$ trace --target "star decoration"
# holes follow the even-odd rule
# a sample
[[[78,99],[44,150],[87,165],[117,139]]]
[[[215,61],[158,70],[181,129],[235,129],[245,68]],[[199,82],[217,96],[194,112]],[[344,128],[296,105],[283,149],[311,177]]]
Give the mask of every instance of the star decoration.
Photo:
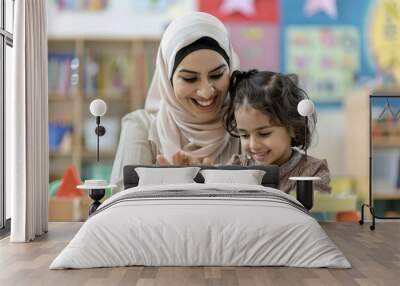
[[[304,12],[306,16],[310,17],[319,12],[324,12],[329,16],[334,19],[338,18],[337,17],[337,11],[336,0],[307,0],[307,1],[304,7]]]
[[[255,7],[254,0],[224,0],[220,8],[222,14],[226,15],[235,13],[236,12],[240,13],[246,16],[250,16],[254,15],[256,11]]]

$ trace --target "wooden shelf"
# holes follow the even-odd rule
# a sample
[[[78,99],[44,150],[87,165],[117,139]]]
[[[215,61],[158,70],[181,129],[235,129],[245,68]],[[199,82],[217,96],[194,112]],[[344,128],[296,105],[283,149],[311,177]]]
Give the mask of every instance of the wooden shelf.
[[[74,100],[74,96],[70,95],[68,95],[64,96],[52,93],[49,93],[49,97],[48,98],[50,102],[72,102]]]
[[[87,159],[91,159],[95,160],[97,157],[97,153],[98,152],[94,151],[83,150],[82,154],[82,158]],[[115,155],[115,151],[101,151],[100,149],[100,160],[103,159],[113,159]]]
[[[52,157],[63,157],[67,158],[68,157],[72,157],[72,153],[71,152],[67,153],[63,153],[59,151],[49,151],[49,156]]]
[[[49,118],[68,121],[73,127],[71,153],[63,154],[57,151],[50,152],[50,160],[54,165],[52,177],[61,177],[64,169],[69,165],[75,166],[80,175],[84,164],[96,163],[97,156],[96,151],[85,150],[85,122],[89,114],[88,106],[92,100],[99,98],[104,100],[110,107],[107,115],[121,118],[127,113],[142,107],[151,77],[147,75],[153,74],[154,63],[157,53],[157,49],[160,38],[123,38],[119,39],[76,37],[53,37],[48,39],[48,54],[68,53],[79,59],[79,66],[77,70],[79,77],[78,85],[68,89],[69,93],[65,95],[59,94],[58,89],[57,78],[53,78],[54,82],[50,85],[52,89],[49,93]],[[126,69],[120,70],[127,73],[119,90],[109,83],[110,78],[110,57],[112,58],[121,53],[124,57]],[[86,93],[85,86],[85,75],[90,54],[99,67],[97,77],[95,81],[93,96]],[[100,150],[100,163],[114,161],[115,151],[108,152]]]
[[[383,136],[381,137],[376,137],[372,139],[372,147],[375,148],[395,148],[399,147],[400,149],[400,136],[395,136],[397,137],[391,136],[383,137]]]
[[[396,192],[398,193],[393,193],[375,192],[372,196],[372,198],[375,200],[400,200],[400,191]]]
[[[101,99],[107,102],[128,102],[131,100],[129,96],[125,94],[121,96],[117,95],[101,95],[101,94],[98,96],[85,97],[85,103],[90,103],[92,100],[97,99]]]

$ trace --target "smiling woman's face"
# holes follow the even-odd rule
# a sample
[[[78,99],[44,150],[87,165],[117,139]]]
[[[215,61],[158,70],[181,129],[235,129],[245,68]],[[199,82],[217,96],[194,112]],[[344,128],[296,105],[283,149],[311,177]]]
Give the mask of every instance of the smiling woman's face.
[[[214,119],[221,110],[229,85],[229,76],[230,74],[228,65],[225,60],[218,52],[207,49],[201,49],[193,52],[186,56],[178,65],[172,78],[172,82],[175,96],[182,106],[195,117],[205,122]]]

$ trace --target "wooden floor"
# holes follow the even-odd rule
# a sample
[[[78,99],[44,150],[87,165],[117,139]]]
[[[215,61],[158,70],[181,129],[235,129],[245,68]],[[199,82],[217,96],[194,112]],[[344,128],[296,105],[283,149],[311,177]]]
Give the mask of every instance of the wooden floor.
[[[81,223],[50,223],[48,234],[31,243],[23,244],[10,244],[8,237],[0,241],[0,286],[35,285],[66,285],[70,286],[81,285],[135,285],[139,286],[165,285],[169,286],[188,285],[225,285],[229,286],[240,285],[258,286],[265,285],[377,285],[387,286],[392,285],[400,285],[400,222],[378,222],[376,230],[370,231],[368,225],[361,226],[357,224],[326,223],[322,225],[331,238],[343,252],[354,268],[348,270],[332,269],[312,269],[281,267],[132,267],[89,269],[83,270],[48,270],[49,265],[55,257],[66,245],[80,227]]]

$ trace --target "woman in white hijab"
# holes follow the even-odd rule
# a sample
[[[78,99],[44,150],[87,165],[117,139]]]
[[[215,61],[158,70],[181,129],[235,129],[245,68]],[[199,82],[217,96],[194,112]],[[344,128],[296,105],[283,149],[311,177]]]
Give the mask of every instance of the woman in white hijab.
[[[239,143],[237,139],[232,137],[224,130],[222,119],[224,105],[229,85],[230,74],[239,67],[239,61],[230,43],[228,33],[224,25],[214,16],[200,12],[193,12],[175,19],[168,27],[162,37],[157,57],[155,71],[147,97],[144,110],[137,110],[123,117],[120,139],[110,181],[122,186],[123,166],[137,164],[154,164],[159,163],[186,164],[195,161],[200,164],[205,159],[217,163],[226,163],[230,158],[232,154],[239,152]]]

